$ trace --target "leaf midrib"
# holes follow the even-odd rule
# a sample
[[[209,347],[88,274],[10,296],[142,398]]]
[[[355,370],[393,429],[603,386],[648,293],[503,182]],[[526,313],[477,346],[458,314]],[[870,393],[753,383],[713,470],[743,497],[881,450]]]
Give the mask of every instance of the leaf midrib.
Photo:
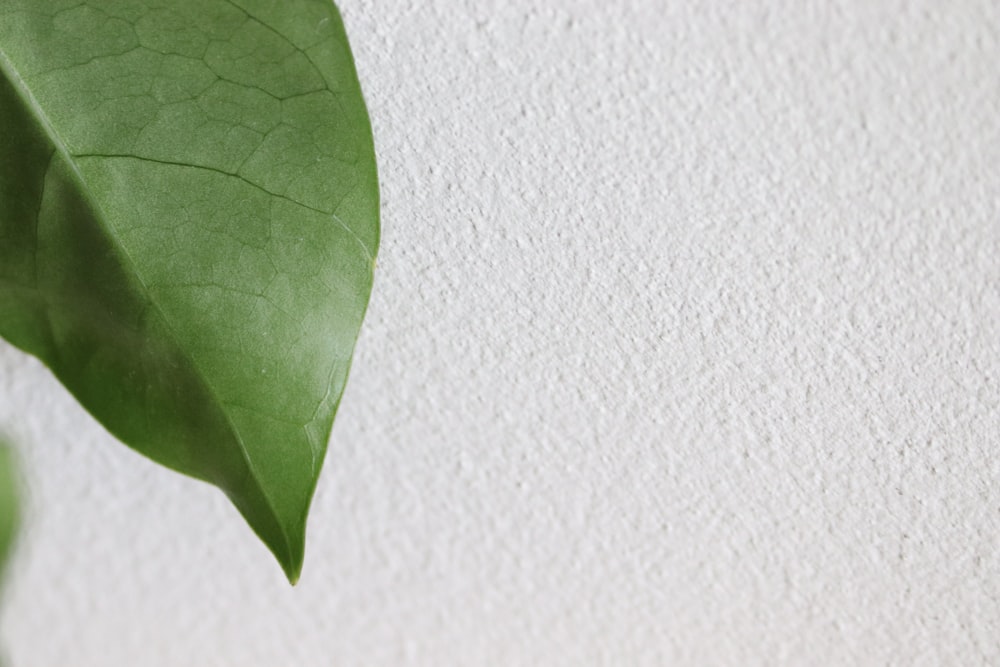
[[[158,314],[172,340],[173,346],[188,363],[190,368],[214,400],[239,449],[256,485],[278,525],[290,560],[293,553],[288,535],[269,495],[258,481],[259,477],[241,436],[227,412],[220,407],[224,405],[217,394],[216,390],[189,354],[180,345],[169,321],[136,269],[134,260],[110,230],[106,221],[107,215],[92,195],[74,157],[5,51],[0,46],[0,74],[6,77],[31,114],[41,126],[56,151],[71,169],[81,195],[85,197],[94,209],[98,223],[102,226],[106,237],[117,251],[129,271],[143,291],[148,303]]]

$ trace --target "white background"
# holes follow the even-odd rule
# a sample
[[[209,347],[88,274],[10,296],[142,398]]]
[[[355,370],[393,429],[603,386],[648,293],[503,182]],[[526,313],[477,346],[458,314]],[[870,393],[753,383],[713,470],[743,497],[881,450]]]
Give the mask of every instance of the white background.
[[[0,344],[0,425],[20,446],[30,511],[4,604],[2,641],[14,667],[586,665],[1000,665],[1000,7],[997,3],[871,0],[701,3],[654,0],[343,2],[343,10],[374,123],[383,187],[384,234],[374,295],[313,510],[304,575],[295,589],[219,492],[150,464],[105,434],[36,361]]]

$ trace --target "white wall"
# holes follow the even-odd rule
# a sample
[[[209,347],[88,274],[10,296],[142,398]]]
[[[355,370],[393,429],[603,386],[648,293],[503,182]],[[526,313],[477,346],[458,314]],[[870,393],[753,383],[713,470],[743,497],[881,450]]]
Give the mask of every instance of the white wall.
[[[134,666],[525,665],[1000,664],[1000,57],[1000,4],[889,0],[714,2],[562,0],[371,2],[341,2],[372,112],[384,189],[384,239],[375,293],[313,511],[304,576],[295,589],[218,492],[158,468],[109,438],[35,361],[0,345],[0,427],[15,436],[24,455],[31,512],[7,596],[2,639],[15,667]]]

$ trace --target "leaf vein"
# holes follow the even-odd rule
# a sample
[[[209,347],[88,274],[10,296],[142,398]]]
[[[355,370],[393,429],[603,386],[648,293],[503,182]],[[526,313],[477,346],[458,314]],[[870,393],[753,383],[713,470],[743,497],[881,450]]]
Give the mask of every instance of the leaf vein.
[[[332,211],[320,209],[309,205],[288,196],[269,190],[239,174],[208,166],[159,159],[129,154],[87,153],[73,154],[72,157],[82,159],[90,158],[113,159],[129,159],[171,166],[192,168],[209,171],[240,180],[254,188],[272,197],[286,201],[323,215],[329,216],[351,236],[361,248],[370,261],[373,257],[373,253],[355,232]]]

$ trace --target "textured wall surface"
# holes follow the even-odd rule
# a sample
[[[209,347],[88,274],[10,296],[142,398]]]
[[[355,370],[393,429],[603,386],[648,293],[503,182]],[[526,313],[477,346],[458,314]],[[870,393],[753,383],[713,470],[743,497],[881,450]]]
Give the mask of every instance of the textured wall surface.
[[[31,510],[4,604],[2,641],[14,667],[523,665],[1000,664],[1000,68],[1000,7],[997,3],[873,0],[700,3],[652,0],[343,2],[344,11],[373,118],[383,183],[384,244],[372,303],[314,507],[304,575],[295,589],[219,492],[150,464],[106,435],[35,361],[0,345],[0,426],[21,449]]]

